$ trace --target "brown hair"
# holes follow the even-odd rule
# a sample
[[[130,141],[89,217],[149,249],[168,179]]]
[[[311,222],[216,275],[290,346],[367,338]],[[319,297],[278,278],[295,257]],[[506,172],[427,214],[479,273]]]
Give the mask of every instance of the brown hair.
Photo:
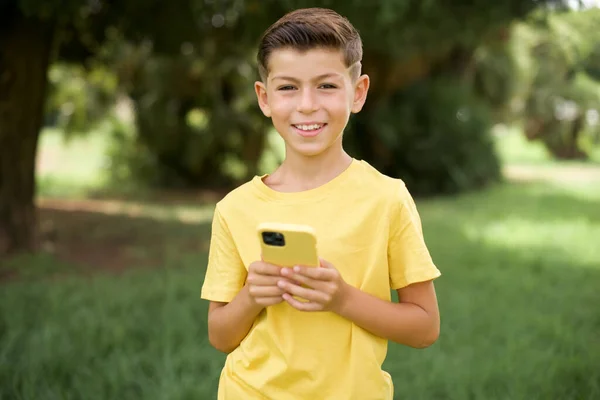
[[[306,8],[293,11],[285,15],[267,29],[261,39],[257,57],[259,74],[264,82],[267,78],[269,57],[274,50],[285,48],[291,48],[301,51],[305,51],[316,48],[322,48],[340,50],[343,54],[344,62],[347,67],[352,67],[350,74],[353,79],[357,79],[361,70],[361,63],[363,52],[361,39],[359,33],[348,20],[332,10],[323,8]]]

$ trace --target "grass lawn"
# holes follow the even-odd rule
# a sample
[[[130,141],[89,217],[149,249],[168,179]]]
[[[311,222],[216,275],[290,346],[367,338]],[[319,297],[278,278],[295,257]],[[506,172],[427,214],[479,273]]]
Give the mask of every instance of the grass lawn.
[[[12,260],[0,269],[6,280],[0,287],[0,399],[214,399],[224,356],[209,346],[206,333],[206,304],[198,298],[206,261],[211,205],[188,206],[59,201],[46,201],[42,207],[42,220],[55,240],[46,253]],[[600,399],[600,245],[600,184],[585,182],[540,182],[510,183],[453,198],[433,199],[418,202],[430,251],[443,274],[436,284],[442,315],[442,332],[437,344],[423,351],[392,344],[384,366],[394,378],[397,399]],[[16,269],[22,273],[17,278],[10,274]]]

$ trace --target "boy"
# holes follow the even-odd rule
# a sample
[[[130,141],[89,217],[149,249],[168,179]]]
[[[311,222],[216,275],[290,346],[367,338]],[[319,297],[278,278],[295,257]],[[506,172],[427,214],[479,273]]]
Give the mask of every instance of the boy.
[[[275,399],[390,400],[394,397],[392,379],[381,367],[386,355],[388,339],[418,349],[435,343],[439,333],[439,315],[433,280],[441,274],[432,261],[422,236],[420,219],[411,196],[401,180],[382,175],[368,164],[350,157],[342,147],[342,135],[350,115],[360,111],[367,97],[369,77],[361,74],[362,43],[359,34],[345,18],[328,9],[301,9],[286,15],[265,32],[259,48],[258,61],[261,80],[254,85],[259,104],[285,142],[286,156],[281,166],[270,175],[258,176],[233,191],[217,204],[213,222],[209,260],[201,297],[210,301],[208,321],[209,340],[214,347],[229,354],[220,378],[218,399],[226,400]],[[316,230],[321,266],[285,268],[261,262],[257,225],[263,221],[311,225]],[[391,303],[390,289],[397,290],[400,303]]]

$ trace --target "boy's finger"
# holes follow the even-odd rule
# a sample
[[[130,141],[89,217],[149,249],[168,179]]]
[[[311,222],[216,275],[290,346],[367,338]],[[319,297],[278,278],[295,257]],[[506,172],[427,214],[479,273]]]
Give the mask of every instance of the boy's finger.
[[[276,286],[278,281],[278,278],[272,276],[262,275],[253,274],[253,275],[248,277],[247,280],[248,283],[254,286]]]
[[[280,276],[261,275],[255,274],[251,274],[253,275],[248,276],[247,281],[249,284],[257,286],[276,286],[279,280],[281,280],[282,278]],[[283,278],[283,279],[290,280],[286,278]]]
[[[273,265],[268,263],[262,262],[260,262],[255,265],[253,269],[253,272],[257,274],[263,275],[276,276],[280,275],[280,273],[281,267]]]
[[[282,275],[286,276],[286,280],[290,282],[299,286],[301,285],[305,285],[311,288],[315,289],[319,289],[319,281],[311,278],[310,277],[290,271]]]
[[[333,269],[335,268],[331,263],[326,260],[322,258],[319,258],[320,264],[321,267],[324,268]]]
[[[325,293],[311,288],[307,288],[300,286],[287,282],[281,281],[278,286],[283,289],[290,294],[312,302],[322,303],[326,303],[330,300]]]
[[[294,308],[301,311],[308,311],[306,312],[315,311],[322,311],[322,305],[317,303],[311,302],[303,302],[299,301],[289,294],[283,294],[283,299],[288,303]]]
[[[320,268],[299,266],[295,266],[293,269],[295,275],[300,275],[311,278],[317,280],[330,280],[334,277],[333,273],[335,270],[327,268]]]

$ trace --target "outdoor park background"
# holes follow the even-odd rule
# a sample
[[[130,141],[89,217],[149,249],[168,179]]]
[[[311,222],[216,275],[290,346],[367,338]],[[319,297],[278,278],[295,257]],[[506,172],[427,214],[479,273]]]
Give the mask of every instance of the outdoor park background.
[[[37,221],[35,251],[20,249],[0,256],[0,399],[214,399],[224,356],[208,345],[206,321],[207,304],[199,299],[206,261],[213,205],[228,190],[254,174],[273,170],[283,155],[282,143],[254,107],[252,58],[257,35],[287,9],[315,4],[330,6],[349,16],[365,36],[365,72],[374,75],[374,90],[364,116],[354,116],[346,138],[353,154],[406,181],[416,197],[428,246],[443,275],[436,283],[442,318],[439,342],[426,350],[415,350],[392,344],[384,367],[394,378],[398,399],[600,399],[600,9],[572,10],[576,2],[500,0],[492,11],[490,2],[447,5],[437,1],[413,2],[374,1],[367,7],[379,21],[364,21],[365,5],[354,2],[220,1],[149,2],[152,12],[134,13],[136,1],[123,1],[113,16],[110,2],[90,2],[89,11],[57,24],[62,29],[79,26],[54,54],[47,73],[49,84],[35,165]],[[90,50],[71,38],[111,25],[110,34]],[[202,16],[202,28],[187,30],[187,10],[171,5],[186,3]],[[40,14],[59,22],[53,8],[42,13],[33,2],[14,3],[34,16]],[[6,115],[0,118],[0,143],[18,143],[2,136],[16,133]],[[11,191],[0,192],[0,224],[7,206]],[[0,7],[0,22],[22,11]],[[0,177],[12,173],[1,163]],[[76,12],[64,6],[60,13]],[[4,147],[0,157],[11,156]]]

